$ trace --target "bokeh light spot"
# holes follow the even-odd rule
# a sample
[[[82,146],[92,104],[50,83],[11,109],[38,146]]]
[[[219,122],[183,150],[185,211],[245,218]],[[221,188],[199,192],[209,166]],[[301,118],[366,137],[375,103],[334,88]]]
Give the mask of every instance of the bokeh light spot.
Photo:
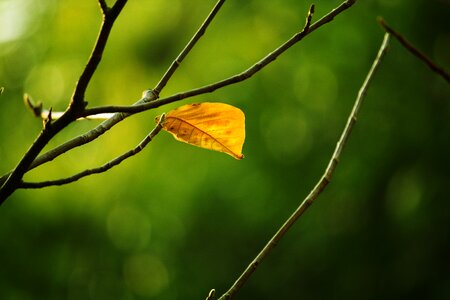
[[[124,206],[120,205],[112,209],[107,219],[107,228],[110,238],[117,248],[124,250],[139,250],[144,248],[149,243],[151,234],[151,224],[145,214],[130,206]]]
[[[124,275],[125,281],[129,288],[136,294],[143,297],[153,297],[158,295],[169,283],[169,274],[164,264],[156,257],[146,254],[131,255],[125,262],[124,267]]]
[[[311,134],[309,125],[302,117],[300,112],[295,112],[291,110],[280,113],[272,114],[269,116],[263,116],[261,124],[267,147],[274,158],[283,161],[291,163],[300,159],[309,151],[311,144]]]
[[[421,185],[422,180],[418,177],[416,173],[412,171],[403,171],[393,176],[389,184],[386,200],[387,209],[389,214],[395,219],[401,219],[410,215],[416,210],[420,203],[423,192]]]

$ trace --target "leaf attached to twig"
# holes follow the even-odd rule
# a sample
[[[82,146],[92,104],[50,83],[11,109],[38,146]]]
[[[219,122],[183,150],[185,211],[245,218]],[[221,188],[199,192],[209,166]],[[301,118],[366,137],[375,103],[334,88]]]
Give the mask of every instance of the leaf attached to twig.
[[[232,156],[237,159],[243,159],[242,149],[245,138],[245,115],[240,109],[230,105],[222,103],[206,103],[189,104],[180,107],[167,113],[163,125],[163,129],[171,133],[177,140],[203,148],[223,152]],[[160,117],[156,117],[157,123]]]

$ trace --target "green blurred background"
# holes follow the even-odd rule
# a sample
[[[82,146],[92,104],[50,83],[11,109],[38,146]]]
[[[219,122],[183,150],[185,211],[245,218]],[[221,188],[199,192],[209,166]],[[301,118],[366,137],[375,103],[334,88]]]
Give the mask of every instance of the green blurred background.
[[[0,299],[204,299],[212,287],[221,295],[311,189],[324,171],[356,96],[384,35],[374,19],[380,15],[438,63],[450,70],[449,0],[364,0],[307,38],[258,74],[243,83],[131,117],[97,140],[25,175],[28,181],[60,178],[99,165],[135,146],[154,125],[154,116],[182,104],[205,101],[222,101],[239,107],[246,112],[247,139],[244,148],[245,159],[237,161],[228,156],[177,142],[163,131],[143,152],[104,174],[91,176],[68,186],[16,191],[0,208]],[[392,39],[391,48],[371,86],[358,121],[330,186],[264,262],[235,299],[450,299],[450,158],[450,86]],[[91,50],[102,18],[95,0],[0,0],[0,85],[6,88],[0,99],[0,170],[2,174],[13,168],[41,129],[41,122],[24,108],[21,97],[25,92],[55,110],[64,109]],[[129,1],[114,27],[103,60],[85,96],[91,105],[130,104],[140,98],[141,92],[155,84],[216,2],[212,0]],[[170,81],[162,96],[211,83],[245,69],[302,28],[309,2],[293,0],[257,1],[229,1],[225,5],[207,32]],[[88,120],[72,125],[52,141],[47,150],[99,124]],[[341,2],[337,1],[317,1],[315,21]]]

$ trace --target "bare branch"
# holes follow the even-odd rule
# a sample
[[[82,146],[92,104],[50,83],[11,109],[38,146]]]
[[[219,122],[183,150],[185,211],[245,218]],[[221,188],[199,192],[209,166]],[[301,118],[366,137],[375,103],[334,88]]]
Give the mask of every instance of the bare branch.
[[[30,166],[29,169],[30,170],[44,163],[51,161],[66,152],[72,149],[83,145],[92,141],[100,136],[111,128],[116,124],[128,117],[131,114],[118,113],[88,132],[72,139],[61,145],[47,152],[36,158]],[[161,92],[167,82],[171,77],[173,75],[179,64],[183,60],[205,32],[212,20],[215,16],[225,0],[220,0],[217,3],[195,34],[182,51],[174,61],[155,88],[160,92]],[[141,99],[133,105],[138,105],[152,101],[158,98],[158,94],[151,90],[149,90],[144,92]],[[0,178],[0,186],[3,184],[11,173],[11,171]],[[80,117],[84,117],[98,115],[100,114],[84,114],[84,116],[77,116]]]
[[[162,124],[164,121],[164,114],[162,116],[154,129],[134,148],[121,155],[99,167],[85,170],[70,177],[65,178],[61,179],[48,181],[38,182],[21,182],[20,188],[33,189],[46,187],[51,186],[68,184],[76,181],[84,177],[91,175],[105,172],[114,167],[118,165],[126,159],[131,157],[137,154],[143,150],[162,129]]]
[[[226,293],[219,298],[219,300],[229,300],[237,293],[250,277],[256,269],[267,256],[271,252],[281,239],[298,219],[311,205],[318,197],[326,187],[331,180],[334,171],[339,161],[341,153],[346,143],[356,121],[359,110],[364,99],[371,81],[382,60],[383,57],[387,50],[389,42],[389,33],[386,33],[376,58],[359,92],[345,127],[337,144],[330,161],[322,177],[301,204],[280,228],[277,232],[269,241]]]
[[[203,94],[210,93],[220,88],[241,82],[249,78],[272,62],[292,46],[300,41],[311,32],[330,22],[336,16],[350,7],[357,1],[354,0],[349,0],[344,2],[336,8],[316,22],[310,26],[310,19],[313,12],[314,6],[311,6],[312,10],[309,11],[305,27],[283,44],[267,55],[259,61],[241,73],[211,84],[198,88],[183,92],[148,103],[129,106],[107,106],[90,108],[84,111],[83,116],[91,115],[101,113],[124,112],[130,114],[141,112],[184,99]]]
[[[69,109],[60,119],[56,120],[51,132],[45,134],[45,137],[39,137],[15,169],[0,178],[0,185],[4,184],[0,190],[0,204],[13,192],[23,176],[25,172],[54,159],[60,155],[74,148],[85,144],[95,139],[124,119],[132,114],[193,96],[211,92],[219,88],[245,80],[257,72],[309,33],[329,22],[336,16],[350,7],[357,1],[355,0],[347,0],[308,28],[310,30],[304,30],[296,35],[260,61],[242,73],[223,80],[214,84],[171,96],[157,101],[151,101],[157,99],[157,95],[152,90],[147,93],[131,107],[111,106],[113,107],[99,107],[88,110],[84,109],[84,92],[98,63],[99,57],[94,55],[91,56],[92,60],[90,71],[80,77],[80,81],[75,90],[72,100],[77,99],[76,104],[69,107],[76,107],[76,116],[73,109]],[[36,158],[39,153],[52,137],[69,123],[77,118],[109,112],[122,112],[116,114],[111,118],[103,122],[98,126],[92,130],[65,143],[51,150]],[[118,0],[114,6],[109,10],[109,15],[113,15],[119,12],[121,8],[125,4],[126,0]],[[201,26],[207,26],[210,22],[205,22]],[[82,106],[80,103],[83,103],[83,109],[80,109],[77,105]],[[190,40],[195,44],[196,40],[194,38]],[[204,31],[200,30],[196,34],[200,34]],[[170,79],[172,73],[168,72]]]
[[[425,54],[412,45],[406,38],[396,31],[385,22],[383,18],[378,19],[379,24],[383,27],[385,31],[393,35],[404,47],[406,49],[411,53],[422,61],[433,71],[445,79],[450,84],[450,74],[443,68],[439,66],[435,63]]]

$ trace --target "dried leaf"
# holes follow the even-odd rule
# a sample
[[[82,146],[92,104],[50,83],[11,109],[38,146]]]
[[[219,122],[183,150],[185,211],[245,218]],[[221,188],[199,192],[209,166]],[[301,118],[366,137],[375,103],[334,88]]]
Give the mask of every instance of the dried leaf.
[[[245,115],[241,110],[233,106],[222,103],[199,103],[185,105],[178,108],[167,113],[163,125],[163,129],[169,132],[178,140],[189,144],[208,149],[226,153],[237,159],[243,159],[242,149],[245,138]],[[156,117],[158,122],[160,117]]]

